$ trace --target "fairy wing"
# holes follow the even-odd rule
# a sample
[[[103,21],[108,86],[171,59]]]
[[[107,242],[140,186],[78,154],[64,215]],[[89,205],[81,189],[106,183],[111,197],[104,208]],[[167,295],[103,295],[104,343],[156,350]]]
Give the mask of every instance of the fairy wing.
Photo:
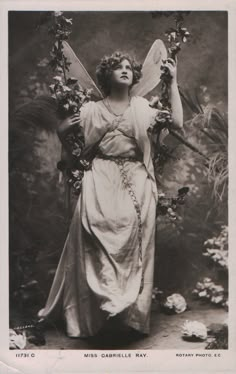
[[[167,58],[167,53],[166,48],[163,42],[158,38],[152,45],[147,55],[143,64],[142,71],[142,77],[138,83],[132,87],[131,92],[131,96],[144,96],[146,95],[157,86],[160,80],[162,60]],[[77,79],[83,88],[93,89],[93,94],[99,98],[102,98],[103,96],[101,92],[85,68],[68,43],[64,41],[63,44],[63,51],[65,56],[71,64],[69,68],[69,74]]]
[[[65,56],[71,64],[70,64],[69,68],[69,72],[70,76],[72,76],[78,79],[78,81],[82,87],[88,89],[92,89],[95,96],[99,98],[102,98],[103,96],[101,92],[87,71],[79,59],[76,55],[73,50],[67,42],[63,41],[63,51]]]
[[[131,91],[131,95],[140,96],[145,96],[157,86],[160,80],[161,73],[161,69],[162,60],[167,59],[167,51],[165,46],[163,42],[158,38],[152,45],[146,57],[142,67],[142,76],[140,80],[137,84],[132,87]]]

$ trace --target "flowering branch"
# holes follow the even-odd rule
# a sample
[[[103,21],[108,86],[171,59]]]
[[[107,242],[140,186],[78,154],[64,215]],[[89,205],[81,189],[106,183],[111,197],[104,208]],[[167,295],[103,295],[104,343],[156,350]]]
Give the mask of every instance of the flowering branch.
[[[205,251],[203,252],[203,256],[208,257],[209,261],[214,263],[218,269],[223,271],[227,273],[228,269],[228,226],[222,226],[221,231],[219,235],[209,239],[204,242]],[[227,292],[222,285],[217,285],[209,278],[204,278],[202,282],[198,282],[193,290],[193,294],[199,298],[204,300],[208,300],[215,304],[223,306],[228,308]]]
[[[161,96],[160,100],[153,100],[149,105],[158,109],[159,109],[155,120],[155,124],[153,129],[155,142],[159,140],[160,134],[163,129],[168,129],[169,133],[186,146],[203,157],[207,159],[206,155],[203,153],[180,134],[172,129],[172,113],[169,92],[170,83],[172,78],[166,64],[169,58],[176,60],[177,55],[180,51],[183,43],[187,42],[190,36],[190,34],[186,27],[183,27],[184,19],[183,12],[171,12],[171,16],[174,13],[175,26],[168,29],[165,33],[168,44],[168,56],[167,60],[163,60],[163,64],[161,67],[162,73],[160,78],[161,80]],[[169,158],[168,152],[165,145],[161,144],[157,145],[155,144],[156,151],[154,157],[155,163],[161,168],[163,163]]]
[[[185,202],[185,198],[188,192],[189,192],[189,188],[187,187],[182,187],[182,188],[178,190],[178,194],[175,196],[169,197],[164,194],[165,193],[160,193],[159,195],[157,207],[157,214],[160,215],[167,215],[167,216],[171,221],[175,221],[177,218],[176,210],[178,205],[183,205]]]
[[[72,31],[72,19],[66,18],[63,14],[63,12],[54,12],[53,17],[53,25],[49,29],[49,33],[54,37],[55,41],[50,54],[52,58],[48,65],[58,74],[54,78],[54,83],[50,85],[50,89],[53,98],[57,100],[59,112],[60,116],[63,118],[79,112],[82,104],[90,100],[91,90],[84,90],[79,84],[77,79],[73,77],[67,77],[67,73],[69,70],[70,63],[63,52],[63,41],[67,40]]]
[[[163,64],[161,67],[162,73],[160,78],[161,82],[161,96],[159,106],[161,103],[160,113],[156,119],[157,125],[161,125],[162,128],[169,128],[172,122],[171,115],[171,106],[169,94],[169,89],[172,78],[166,64],[168,61],[168,57],[176,61],[177,55],[181,49],[181,43],[186,43],[190,35],[187,29],[183,27],[183,23],[184,19],[182,13],[176,13],[174,17],[175,21],[175,28],[169,28],[165,33],[169,45],[168,48],[168,52],[169,56],[168,56],[167,60],[163,60]],[[163,124],[163,117],[166,120]]]
[[[70,62],[64,54],[63,51],[63,41],[67,40],[72,31],[72,19],[66,18],[63,14],[63,12],[54,12],[53,17],[53,23],[49,30],[49,34],[53,36],[55,40],[50,54],[52,58],[48,65],[55,71],[57,75],[53,77],[54,83],[50,85],[50,89],[52,96],[56,101],[58,105],[58,115],[63,119],[77,113],[79,114],[82,105],[90,100],[91,94],[91,90],[82,89],[76,78],[72,77],[67,77],[67,73],[69,70]],[[73,187],[74,192],[78,194],[80,190],[84,173],[90,166],[90,164],[82,155],[85,143],[83,131],[79,124],[75,124],[65,131],[58,133],[60,139],[69,156],[69,160],[60,161],[57,166],[60,171],[66,172],[68,184]]]

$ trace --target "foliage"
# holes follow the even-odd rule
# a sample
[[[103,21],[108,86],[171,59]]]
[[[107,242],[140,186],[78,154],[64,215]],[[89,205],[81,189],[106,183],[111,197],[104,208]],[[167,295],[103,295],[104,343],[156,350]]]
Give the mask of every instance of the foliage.
[[[228,227],[226,226],[222,226],[221,231],[219,235],[205,241],[204,243],[205,251],[203,254],[203,256],[207,257],[212,261],[220,268],[227,271],[228,269]]]
[[[183,25],[184,18],[182,13],[174,13],[175,24],[175,28],[170,28],[166,31],[165,35],[167,36],[168,44],[169,44],[168,49],[169,56],[167,60],[163,60],[163,63],[161,67],[162,73],[160,77],[161,85],[161,95],[160,100],[153,101],[150,105],[159,109],[157,115],[155,119],[155,124],[152,130],[152,136],[154,147],[156,150],[154,154],[154,163],[159,164],[159,168],[168,157],[168,153],[164,147],[159,144],[161,132],[165,129],[171,130],[172,119],[171,110],[171,106],[169,94],[169,89],[172,78],[168,69],[166,63],[172,60],[176,60],[177,55],[181,49],[181,43],[186,43],[190,35],[188,31]],[[179,140],[183,141],[182,137],[179,134]]]
[[[51,16],[52,18],[51,26],[49,28],[49,33],[56,39],[57,43],[54,44],[51,51],[51,59],[49,63],[53,70],[61,73],[66,74],[66,70],[69,71],[70,63],[62,52],[63,48],[63,41],[68,39],[72,31],[72,20],[65,17],[61,11],[56,11],[58,12],[53,12]]]
[[[225,160],[227,155],[227,116],[219,103],[215,104],[212,100],[207,87],[201,85],[196,93],[191,93],[181,90],[185,121],[184,126],[185,138],[207,157],[203,157],[181,143],[175,138],[168,136],[165,141],[168,147],[170,155],[176,155],[165,162],[161,174],[157,167],[155,171],[159,190],[170,196],[182,185],[188,186],[189,190],[185,205],[181,207],[180,214],[175,221],[169,222],[157,218],[157,239],[158,247],[156,277],[155,283],[162,289],[171,292],[182,291],[183,288],[192,292],[191,285],[194,287],[207,271],[207,276],[213,279],[221,277],[216,283],[222,285],[227,296],[227,283],[225,279],[227,275],[224,271],[218,274],[218,265],[210,260],[210,268],[202,255],[202,246],[205,241],[221,230],[221,227],[227,225],[227,203],[228,199],[227,188],[223,188],[223,184],[218,183],[218,187],[216,188],[215,184],[216,180],[209,177],[209,161],[216,150]],[[179,266],[184,271],[186,279],[191,279],[191,282],[185,282],[178,271]],[[171,283],[171,279],[166,275],[171,273],[176,281]],[[226,175],[228,171],[226,166],[224,184],[228,183]],[[220,115],[210,115],[209,108],[212,108],[211,114],[216,113]],[[224,192],[219,196],[217,189]],[[212,248],[208,246],[209,249],[220,249],[217,247]],[[214,142],[209,136],[213,136]],[[219,145],[224,142],[223,146]]]
[[[72,20],[65,17],[62,12],[54,12],[53,25],[49,30],[49,33],[53,35],[55,39],[51,52],[52,60],[48,63],[58,75],[53,77],[55,83],[50,85],[50,89],[52,94],[52,98],[56,100],[59,117],[62,119],[66,118],[76,113],[79,114],[82,105],[90,100],[91,94],[91,90],[83,89],[76,78],[72,77],[67,77],[66,71],[69,71],[70,62],[63,52],[63,41],[68,39],[71,32]],[[65,130],[58,129],[59,138],[66,151],[67,155],[65,159],[58,163],[58,167],[67,177],[67,183],[72,187],[74,194],[79,194],[81,188],[84,171],[89,169],[91,165],[89,158],[83,153],[85,141],[84,138],[83,131],[79,124],[77,124]]]
[[[47,282],[47,269],[51,264],[46,264],[43,273],[40,269],[39,259],[43,252],[45,259],[52,250],[60,247],[66,231],[66,222],[64,216],[64,203],[60,191],[61,187],[58,183],[58,177],[55,173],[55,166],[50,171],[55,151],[55,145],[52,133],[43,131],[39,126],[43,123],[41,114],[35,121],[36,114],[28,108],[27,103],[14,113],[10,120],[9,143],[9,173],[10,213],[9,217],[10,271],[10,301],[14,306],[17,302],[19,308],[26,311],[33,305],[39,304],[45,296],[38,285]],[[47,117],[43,110],[45,123],[50,117],[50,109],[47,105]],[[58,234],[58,225],[61,229]],[[54,195],[58,197],[52,199]],[[42,111],[41,100],[40,105]]]
[[[178,205],[183,205],[185,201],[185,198],[188,192],[189,192],[189,188],[188,187],[184,187],[178,190],[178,194],[174,197],[168,197],[163,193],[159,193],[157,208],[157,214],[161,216],[163,215],[167,215],[170,220],[174,221],[177,219],[177,215],[176,210]]]
[[[219,235],[209,239],[204,242],[205,252],[203,252],[203,256],[207,257],[211,263],[213,262],[217,269],[223,271],[228,275],[228,228],[225,226],[221,226],[221,231]],[[209,301],[212,303],[223,306],[228,308],[228,299],[227,301],[228,293],[222,285],[217,285],[209,278],[204,278],[202,282],[198,282],[193,292],[194,295],[201,299]]]
[[[22,349],[27,348],[28,343],[29,344],[33,344],[37,346],[41,346],[46,344],[46,342],[43,329],[40,323],[33,321],[33,322],[27,325],[23,325],[12,328],[9,330],[10,340],[10,344],[9,348],[12,349]]]
[[[227,324],[223,324],[215,327],[213,324],[212,328],[209,329],[209,333],[210,337],[209,338],[206,346],[205,349],[228,349],[228,326]]]
[[[63,52],[63,41],[67,40],[72,30],[72,20],[65,17],[62,12],[55,12],[52,15],[52,25],[49,29],[49,34],[53,34],[54,40],[53,45],[50,53],[52,58],[49,62],[49,66],[59,75],[53,77],[54,83],[50,85],[52,96],[56,101],[58,106],[58,110],[61,118],[65,118],[75,113],[79,113],[81,106],[86,102],[90,100],[90,95],[91,91],[83,89],[78,83],[77,79],[73,77],[67,77],[66,71],[69,71],[69,67],[71,63],[67,58]]]
[[[210,278],[204,278],[202,282],[197,282],[196,287],[193,291],[193,295],[197,296],[200,299],[204,300],[209,301],[214,304],[227,307],[228,305],[227,297],[227,293],[224,288],[224,287],[220,285],[216,285]]]
[[[9,349],[24,349],[26,345],[26,336],[24,331],[22,334],[20,333],[17,334],[13,329],[10,329],[9,332]]]
[[[196,93],[192,96],[181,91],[183,102],[192,113],[192,118],[188,120],[186,124],[193,135],[195,132],[195,137],[198,147],[206,156],[205,168],[208,181],[213,186],[212,195],[216,201],[224,202],[227,198],[228,176],[228,138],[227,119],[226,114],[218,109],[211,101],[211,97],[206,86],[200,86],[199,98]]]

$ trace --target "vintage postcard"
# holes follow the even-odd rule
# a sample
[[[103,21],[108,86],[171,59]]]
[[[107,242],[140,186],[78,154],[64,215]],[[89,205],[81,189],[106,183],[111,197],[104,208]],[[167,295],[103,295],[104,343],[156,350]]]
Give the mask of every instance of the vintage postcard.
[[[4,1],[0,2],[1,46],[0,76],[2,111],[1,167],[2,173],[1,196],[1,311],[0,374],[11,373],[175,373],[232,373],[236,372],[235,273],[235,208],[234,167],[236,156],[234,151],[235,129],[236,42],[235,38],[236,6],[233,1],[148,1],[68,1]]]

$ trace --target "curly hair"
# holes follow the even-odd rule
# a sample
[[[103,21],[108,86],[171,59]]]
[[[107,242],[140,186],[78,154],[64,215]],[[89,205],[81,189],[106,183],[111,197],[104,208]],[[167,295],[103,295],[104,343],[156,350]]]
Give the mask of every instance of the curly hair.
[[[96,69],[96,75],[98,83],[103,92],[104,92],[105,96],[109,95],[111,88],[111,80],[110,80],[112,73],[116,66],[124,60],[128,60],[130,62],[133,74],[133,81],[131,87],[139,81],[142,75],[141,71],[142,67],[142,64],[137,63],[135,59],[133,58],[128,54],[117,51],[110,56],[104,56],[101,60],[99,64]]]

